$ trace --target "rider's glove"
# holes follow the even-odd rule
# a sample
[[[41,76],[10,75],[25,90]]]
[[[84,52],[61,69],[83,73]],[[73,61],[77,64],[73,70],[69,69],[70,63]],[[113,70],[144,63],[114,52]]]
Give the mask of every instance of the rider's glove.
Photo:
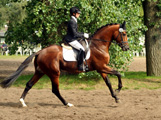
[[[87,38],[89,38],[89,34],[85,33],[84,32],[84,37]]]

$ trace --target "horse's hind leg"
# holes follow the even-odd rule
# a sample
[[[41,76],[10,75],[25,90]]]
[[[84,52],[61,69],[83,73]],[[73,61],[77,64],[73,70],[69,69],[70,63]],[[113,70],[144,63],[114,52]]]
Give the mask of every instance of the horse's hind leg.
[[[26,88],[24,89],[24,93],[23,91],[21,98],[20,96],[20,101],[23,107],[27,107],[27,106],[24,101],[25,98],[28,92],[32,87],[32,86],[45,74],[41,72],[37,70],[36,70],[34,75],[33,76],[30,80],[31,81],[28,81],[27,85],[26,83]]]
[[[67,103],[63,97],[61,95],[59,91],[59,76],[55,76],[55,75],[51,77],[49,78],[51,78],[52,86],[52,91],[59,99],[63,104],[69,106],[69,107],[73,106],[73,104]]]

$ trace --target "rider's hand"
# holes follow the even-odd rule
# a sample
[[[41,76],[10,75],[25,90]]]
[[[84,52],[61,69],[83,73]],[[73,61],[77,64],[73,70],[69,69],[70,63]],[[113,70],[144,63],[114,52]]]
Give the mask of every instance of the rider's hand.
[[[89,38],[89,34],[85,33],[84,32],[84,37],[87,38]]]

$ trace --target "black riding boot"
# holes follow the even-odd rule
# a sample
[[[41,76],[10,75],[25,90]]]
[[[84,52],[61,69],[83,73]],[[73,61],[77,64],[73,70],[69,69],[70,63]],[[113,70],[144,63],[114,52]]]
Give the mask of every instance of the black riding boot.
[[[78,70],[81,71],[85,71],[85,67],[83,62],[85,57],[85,53],[81,48],[78,54],[77,60],[78,64]]]

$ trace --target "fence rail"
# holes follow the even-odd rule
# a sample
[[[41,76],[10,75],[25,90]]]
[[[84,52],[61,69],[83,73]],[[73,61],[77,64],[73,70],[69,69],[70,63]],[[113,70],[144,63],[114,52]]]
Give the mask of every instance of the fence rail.
[[[17,55],[20,54],[21,56],[24,55],[31,55],[33,53],[37,52],[42,49],[41,44],[40,46],[36,46],[32,49],[31,50],[28,46],[26,49],[23,49],[23,48],[19,46],[18,49],[15,54]],[[9,52],[8,48],[7,50],[1,50],[1,54],[4,55],[8,56]]]

